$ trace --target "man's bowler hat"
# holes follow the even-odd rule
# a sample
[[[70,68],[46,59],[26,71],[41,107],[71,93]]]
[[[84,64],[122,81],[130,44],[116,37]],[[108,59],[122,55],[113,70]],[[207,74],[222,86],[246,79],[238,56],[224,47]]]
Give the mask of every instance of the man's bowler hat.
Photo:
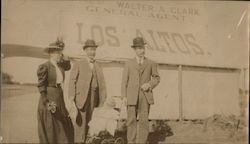
[[[94,42],[96,41],[92,40],[88,39],[90,40],[86,40],[84,47],[83,45],[83,50],[84,50],[88,47],[93,47],[97,48],[99,46]]]
[[[146,45],[146,43],[145,43],[143,38],[141,37],[137,37],[133,39],[133,45],[131,47],[133,48],[138,47],[142,47]]]

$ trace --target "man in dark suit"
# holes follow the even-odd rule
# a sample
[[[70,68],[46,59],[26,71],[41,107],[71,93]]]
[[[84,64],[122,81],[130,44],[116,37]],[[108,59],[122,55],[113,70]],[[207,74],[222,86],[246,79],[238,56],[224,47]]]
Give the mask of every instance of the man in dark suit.
[[[96,45],[94,40],[87,40],[83,48],[87,55],[87,57],[79,61],[74,64],[71,72],[69,84],[69,98],[71,102],[71,106],[70,114],[73,121],[75,132],[74,130],[75,136],[75,143],[83,143],[85,142],[88,130],[88,122],[90,121],[92,113],[95,107],[102,106],[106,98],[106,88],[102,69],[99,63],[95,61],[95,57],[97,45]]]
[[[127,135],[128,143],[147,143],[147,138],[149,131],[149,126],[148,117],[150,105],[155,103],[154,102],[152,90],[159,84],[160,80],[160,76],[159,76],[156,63],[145,57],[145,43],[142,37],[138,37],[133,40],[133,45],[131,46],[134,50],[136,54],[135,58],[126,62],[125,67],[123,72],[122,83],[122,96],[127,98],[127,108],[128,112],[127,123]],[[139,114],[138,131],[137,133],[137,117]]]

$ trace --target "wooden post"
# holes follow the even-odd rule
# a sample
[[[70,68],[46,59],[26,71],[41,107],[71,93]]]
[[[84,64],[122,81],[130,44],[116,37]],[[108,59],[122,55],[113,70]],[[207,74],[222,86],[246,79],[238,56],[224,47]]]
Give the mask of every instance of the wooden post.
[[[243,69],[243,86],[244,96],[246,93],[246,70],[248,69],[244,68]]]
[[[178,89],[179,103],[179,120],[182,121],[183,119],[183,105],[182,90],[182,65],[179,65],[178,70]]]
[[[241,105],[241,116],[246,117],[246,111],[248,107],[249,102],[248,102],[246,86],[247,85],[246,72],[247,69],[245,68],[242,69],[243,73],[243,88],[242,92],[243,90],[242,94],[241,103],[244,105]]]

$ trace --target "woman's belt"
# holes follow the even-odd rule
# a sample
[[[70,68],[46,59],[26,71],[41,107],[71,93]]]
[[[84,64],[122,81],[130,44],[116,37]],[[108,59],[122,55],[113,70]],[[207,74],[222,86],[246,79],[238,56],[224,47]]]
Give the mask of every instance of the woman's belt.
[[[48,84],[48,88],[49,87],[61,88],[62,86],[62,84],[60,83],[56,83],[58,84]]]

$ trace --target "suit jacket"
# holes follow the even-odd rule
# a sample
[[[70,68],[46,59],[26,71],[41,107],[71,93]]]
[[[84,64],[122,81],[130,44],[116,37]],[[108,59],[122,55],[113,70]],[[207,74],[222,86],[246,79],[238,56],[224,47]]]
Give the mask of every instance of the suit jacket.
[[[48,85],[56,85],[56,73],[55,66],[49,61],[48,61],[43,64],[40,65],[37,71],[38,81],[38,88],[40,93],[47,93],[47,89]],[[68,61],[62,60],[58,65],[58,66],[61,71],[63,75],[63,80],[65,77],[65,71],[68,71],[71,67],[70,61]]]
[[[142,84],[147,83],[149,83],[151,87],[152,88],[148,91],[146,92],[142,92],[144,93],[149,104],[154,104],[153,94],[152,89],[156,87],[159,84],[160,80],[160,76],[159,76],[156,63],[146,58],[145,58],[140,70],[139,67],[139,65],[136,60],[136,58],[133,59],[126,62],[125,61],[125,65],[122,78],[122,89],[121,87],[122,96],[127,97],[127,104],[130,105],[136,105],[137,103],[139,92]],[[141,69],[141,74],[140,76],[140,71]]]
[[[52,101],[56,103],[58,111],[60,111],[63,115],[67,116],[68,114],[67,109],[66,111],[65,104],[63,98],[63,94],[62,90],[61,92],[55,89],[56,83],[56,77],[57,79],[56,73],[56,69],[54,65],[49,61],[48,61],[43,64],[40,65],[37,71],[38,81],[38,88],[41,95],[38,108],[42,110],[46,103]],[[61,61],[59,65],[58,63],[58,66],[61,71],[63,75],[63,79],[65,76],[65,71],[69,70],[71,66],[70,63],[70,61]]]
[[[70,101],[75,103],[78,109],[84,108],[83,107],[84,105],[88,96],[88,94],[90,87],[92,75],[93,74],[87,59],[83,59],[83,60],[75,62],[70,75],[69,88],[69,97]],[[106,86],[105,84],[103,72],[101,67],[99,63],[97,62],[95,62],[96,72],[99,90],[99,106],[103,104],[106,98]]]

